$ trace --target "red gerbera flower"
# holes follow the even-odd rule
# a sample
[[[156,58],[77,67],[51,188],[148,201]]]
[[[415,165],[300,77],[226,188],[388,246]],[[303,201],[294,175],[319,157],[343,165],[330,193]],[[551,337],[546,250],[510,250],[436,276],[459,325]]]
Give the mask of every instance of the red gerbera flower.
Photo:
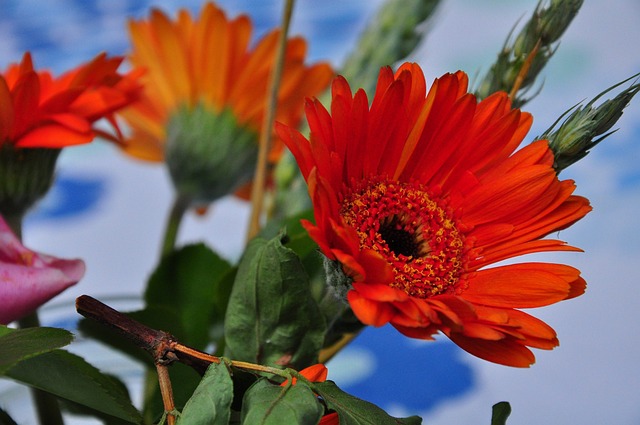
[[[316,99],[307,101],[306,113],[311,131],[310,142],[295,130],[279,124],[278,133],[292,151],[309,186],[316,223],[302,223],[328,259],[347,276],[347,298],[356,316],[365,324],[379,326],[390,323],[406,336],[429,339],[440,330],[465,350],[481,358],[501,364],[524,367],[536,360],[528,347],[551,349],[559,344],[552,327],[518,309],[548,305],[582,294],[586,285],[576,268],[560,264],[533,262],[488,267],[494,263],[524,254],[547,251],[578,251],[562,241],[542,238],[574,223],[590,211],[588,199],[572,195],[576,185],[570,180],[560,181],[553,167],[553,157],[546,140],[537,141],[515,152],[531,125],[531,115],[512,108],[506,93],[497,93],[480,102],[467,91],[468,78],[462,71],[436,79],[428,92],[422,71],[417,64],[405,64],[394,74],[390,68],[382,68],[371,107],[362,89],[353,95],[344,77],[334,79],[330,114]]]
[[[123,59],[122,57],[107,58],[106,54],[100,54],[90,61],[56,78],[47,71],[35,71],[29,52],[25,54],[20,64],[11,64],[6,72],[0,75],[0,145],[7,143],[17,148],[62,148],[66,146],[88,143],[98,134],[111,138],[115,137],[93,127],[94,123],[102,118],[109,118],[115,126],[112,114],[136,100],[141,89],[137,81],[138,75],[131,73],[123,75],[116,72]]]

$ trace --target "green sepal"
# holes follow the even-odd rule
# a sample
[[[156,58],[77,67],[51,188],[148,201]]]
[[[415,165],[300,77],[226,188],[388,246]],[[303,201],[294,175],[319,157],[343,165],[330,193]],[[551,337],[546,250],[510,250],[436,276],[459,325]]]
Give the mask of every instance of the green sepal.
[[[54,178],[55,166],[61,149],[39,148],[16,148],[10,144],[0,142],[0,214],[6,218],[18,218],[23,217],[27,210],[46,194],[52,185]]]
[[[253,176],[258,153],[257,132],[239,123],[230,108],[217,113],[201,103],[193,107],[180,107],[170,119],[167,130],[167,141],[165,151],[166,162],[177,193],[197,204],[207,204],[226,195],[234,193],[239,187],[249,182]]]

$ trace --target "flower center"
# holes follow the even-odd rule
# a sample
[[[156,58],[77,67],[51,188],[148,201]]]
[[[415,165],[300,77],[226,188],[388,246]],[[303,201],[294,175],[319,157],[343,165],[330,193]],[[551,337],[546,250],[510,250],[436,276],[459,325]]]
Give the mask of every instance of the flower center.
[[[347,194],[342,202],[341,215],[346,223],[356,229],[359,235],[361,248],[373,249],[382,255],[393,268],[395,279],[390,286],[403,290],[411,296],[423,298],[444,293],[452,293],[465,268],[466,262],[466,251],[463,234],[451,211],[443,201],[434,196],[421,184],[396,182],[383,179],[367,180]]]

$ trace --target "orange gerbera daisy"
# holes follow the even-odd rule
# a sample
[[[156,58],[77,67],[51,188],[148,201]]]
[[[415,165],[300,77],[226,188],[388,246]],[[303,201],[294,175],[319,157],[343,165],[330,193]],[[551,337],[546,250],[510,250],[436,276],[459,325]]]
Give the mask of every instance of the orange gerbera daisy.
[[[88,143],[98,134],[111,138],[115,137],[93,127],[93,123],[102,118],[108,118],[113,122],[112,116],[114,112],[136,100],[140,89],[135,74],[120,75],[117,70],[123,59],[119,57],[107,58],[106,54],[100,54],[91,61],[55,78],[47,71],[35,71],[30,53],[25,53],[20,64],[11,64],[6,72],[0,75],[0,145],[9,144],[17,148],[61,148],[67,146]]]
[[[187,10],[180,10],[174,22],[159,10],[153,10],[149,20],[132,21],[129,26],[133,47],[130,60],[135,65],[146,69],[145,80],[146,89],[142,100],[123,114],[133,131],[124,148],[126,152],[138,158],[154,161],[164,161],[166,155],[174,181],[186,179],[191,184],[213,167],[227,183],[222,184],[222,190],[227,192],[239,183],[246,183],[251,177],[255,163],[258,135],[263,122],[269,80],[274,64],[279,31],[275,29],[250,47],[252,27],[249,18],[243,15],[231,20],[214,3],[206,3],[198,17],[192,17]],[[306,43],[302,38],[293,38],[288,41],[279,95],[277,100],[276,119],[293,126],[297,125],[302,115],[305,96],[320,94],[330,82],[333,72],[327,64],[305,65]],[[212,134],[189,135],[193,110],[198,122],[206,120],[212,124],[204,130]],[[196,176],[182,176],[185,168],[208,169]],[[282,143],[274,143],[270,158],[276,160],[282,150]],[[242,170],[244,175],[231,182],[231,176]],[[196,164],[207,160],[215,163],[201,166]],[[171,156],[181,156],[176,161]]]
[[[277,132],[292,151],[310,188],[316,223],[303,223],[331,264],[341,270],[350,306],[364,324],[379,326],[389,322],[406,336],[429,339],[440,330],[464,350],[484,359],[506,365],[526,367],[536,360],[528,347],[551,349],[559,344],[553,329],[543,322],[517,309],[548,305],[582,294],[586,285],[578,270],[567,265],[533,262],[488,267],[494,263],[524,254],[547,251],[578,251],[562,241],[542,238],[574,223],[590,211],[588,199],[572,195],[576,185],[570,180],[559,181],[553,166],[553,155],[546,140],[537,141],[515,152],[531,125],[531,115],[512,108],[506,93],[497,93],[480,102],[467,91],[468,78],[462,71],[437,78],[428,91],[419,65],[406,63],[394,74],[390,68],[382,68],[371,107],[362,89],[353,95],[344,77],[333,80],[331,114],[316,100],[307,101],[306,113],[311,131],[311,142],[295,130],[278,124]]]

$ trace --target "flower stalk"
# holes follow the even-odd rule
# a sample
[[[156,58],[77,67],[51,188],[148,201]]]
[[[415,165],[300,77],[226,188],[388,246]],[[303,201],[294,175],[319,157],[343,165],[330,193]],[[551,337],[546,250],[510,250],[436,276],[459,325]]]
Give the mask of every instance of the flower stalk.
[[[179,194],[177,194],[172,205],[166,225],[162,245],[161,258],[163,258],[171,253],[174,249],[176,245],[177,237],[181,223],[185,213],[189,207],[190,203],[189,199]]]
[[[256,236],[260,230],[261,226],[260,222],[263,208],[267,175],[268,171],[268,154],[270,150],[271,141],[276,112],[278,95],[285,57],[285,53],[287,44],[287,37],[295,0],[287,0],[284,7],[281,30],[276,55],[275,65],[270,78],[269,89],[269,93],[267,97],[267,105],[259,140],[259,147],[257,160],[250,200],[252,205],[249,221],[247,236],[247,241]]]

